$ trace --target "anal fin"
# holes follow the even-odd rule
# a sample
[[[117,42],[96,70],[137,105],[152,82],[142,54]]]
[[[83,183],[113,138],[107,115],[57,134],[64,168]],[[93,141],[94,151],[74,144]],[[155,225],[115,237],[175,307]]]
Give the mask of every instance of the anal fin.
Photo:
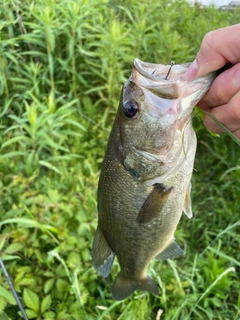
[[[180,256],[184,254],[184,252],[177,243],[173,240],[160,254],[155,257],[155,260],[159,260],[157,261],[171,259],[175,257]]]
[[[92,256],[92,263],[95,269],[101,276],[106,277],[107,277],[111,270],[113,262],[115,255],[114,253],[109,246],[99,226],[98,225],[96,232],[94,240],[91,254]]]
[[[142,206],[140,210],[136,219],[136,220],[139,224],[148,223],[152,221],[160,212],[164,203],[165,203],[173,187],[169,188],[168,189],[163,186],[163,184],[154,184],[154,187],[152,191],[148,196]]]

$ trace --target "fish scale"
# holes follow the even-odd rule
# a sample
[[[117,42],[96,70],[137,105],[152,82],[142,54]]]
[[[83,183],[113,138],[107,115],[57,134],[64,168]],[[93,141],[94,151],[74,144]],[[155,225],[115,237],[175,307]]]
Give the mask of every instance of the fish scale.
[[[200,78],[190,81],[183,80],[188,64],[168,66],[148,63],[135,59],[131,76],[123,88],[117,113],[109,139],[100,175],[98,190],[98,225],[93,244],[92,253],[93,266],[100,275],[107,277],[111,270],[114,258],[116,255],[121,268],[114,283],[112,293],[113,299],[120,300],[124,299],[130,295],[136,290],[145,290],[158,296],[159,291],[155,283],[147,274],[148,266],[153,259],[164,260],[182,255],[183,251],[174,240],[174,234],[183,211],[190,217],[192,216],[190,194],[190,184],[196,148],[196,137],[191,122],[191,114],[194,107],[208,89],[216,74],[212,73]],[[170,71],[166,80],[166,73]]]

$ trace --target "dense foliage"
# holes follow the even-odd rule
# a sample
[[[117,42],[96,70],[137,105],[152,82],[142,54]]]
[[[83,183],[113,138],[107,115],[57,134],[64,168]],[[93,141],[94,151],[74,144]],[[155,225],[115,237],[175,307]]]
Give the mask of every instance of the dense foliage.
[[[1,228],[0,243],[1,256],[30,319],[99,319],[138,320],[155,319],[239,319],[240,299],[240,238],[239,203],[240,155],[239,147],[227,136],[214,137],[209,134],[198,117],[194,118],[199,144],[196,160],[192,194],[194,218],[189,220],[184,216],[179,225],[176,235],[179,244],[185,248],[186,255],[182,258],[152,264],[149,272],[161,287],[161,294],[158,298],[143,292],[137,292],[125,301],[116,302],[111,300],[111,287],[119,268],[116,261],[108,279],[101,279],[92,268],[90,252],[97,221],[96,194],[98,177],[106,143],[117,106],[122,84],[130,76],[132,60],[137,57],[144,61],[159,63],[168,63],[173,60],[177,63],[192,61],[204,35],[210,30],[239,22],[240,12],[221,12],[212,7],[202,8],[198,5],[192,6],[183,1],[91,0],[1,0],[0,5],[0,193]],[[0,319],[20,319],[20,314],[5,278],[0,271]]]

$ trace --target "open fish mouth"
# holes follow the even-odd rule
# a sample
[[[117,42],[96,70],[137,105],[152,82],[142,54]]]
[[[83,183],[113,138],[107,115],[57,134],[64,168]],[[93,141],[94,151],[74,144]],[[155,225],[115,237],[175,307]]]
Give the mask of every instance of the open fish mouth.
[[[178,65],[168,65],[149,63],[144,62],[138,59],[134,59],[133,66],[132,75],[130,79],[137,85],[142,88],[145,93],[145,97],[149,99],[148,106],[149,112],[154,115],[165,114],[171,112],[178,114],[180,118],[186,110],[192,111],[194,106],[208,89],[216,75],[216,72],[209,73],[208,75],[188,81],[184,79],[184,75],[191,63],[186,63]],[[156,100],[161,99],[161,104]],[[161,106],[156,109],[157,105]]]
[[[138,59],[135,59],[133,63],[134,68],[139,72],[139,74],[151,80],[156,81],[163,81],[169,84],[169,82],[179,80],[184,80],[180,78],[182,77],[182,76],[187,70],[191,63],[187,63],[179,65],[174,65],[174,62],[170,65],[157,64],[153,63],[147,63],[142,61]]]

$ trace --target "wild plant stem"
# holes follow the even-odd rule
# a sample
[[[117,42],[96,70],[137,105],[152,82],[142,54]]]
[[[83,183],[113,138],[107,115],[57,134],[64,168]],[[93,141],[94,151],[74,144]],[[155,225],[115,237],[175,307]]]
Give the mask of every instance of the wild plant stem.
[[[11,0],[12,5],[15,11],[17,17],[20,30],[21,33],[23,34],[27,34],[27,31],[19,13],[19,9],[18,8],[14,2],[15,1]],[[31,43],[28,42],[27,45],[29,49],[29,50],[33,51],[33,47],[32,47]],[[38,62],[38,58],[34,58],[32,59],[36,62]]]

